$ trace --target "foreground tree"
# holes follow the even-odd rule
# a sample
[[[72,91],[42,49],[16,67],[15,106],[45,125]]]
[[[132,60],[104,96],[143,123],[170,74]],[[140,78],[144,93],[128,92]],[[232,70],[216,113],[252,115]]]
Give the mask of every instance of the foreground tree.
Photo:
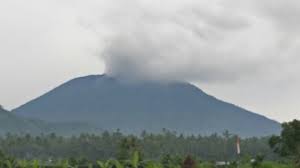
[[[139,154],[140,154],[140,149],[139,145],[138,140],[136,137],[130,136],[131,137],[126,137],[122,139],[119,145],[118,154],[117,158],[120,160],[127,160],[131,158],[132,155],[133,157],[136,152]]]
[[[194,159],[193,160],[191,156],[187,156],[184,161],[182,167],[183,168],[197,168],[197,164],[195,160]]]
[[[282,156],[291,158],[295,161],[295,165],[296,167],[300,167],[300,121],[298,120],[293,120],[292,122],[284,123],[282,125],[282,131],[280,136],[272,136],[269,141],[269,144],[274,151]]]

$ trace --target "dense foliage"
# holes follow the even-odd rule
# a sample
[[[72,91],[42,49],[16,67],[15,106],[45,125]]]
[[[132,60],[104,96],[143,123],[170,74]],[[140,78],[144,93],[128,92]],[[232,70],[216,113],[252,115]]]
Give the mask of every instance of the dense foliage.
[[[280,154],[280,155],[285,157],[289,157],[293,159],[296,167],[300,167],[300,121],[298,120],[293,120],[293,121],[285,123],[282,124],[282,131],[280,136],[272,136],[269,141],[270,145],[274,150],[275,152]]]
[[[281,135],[279,136],[255,138],[245,138],[241,139],[241,155],[238,156],[236,150],[236,135],[233,135],[226,131],[221,135],[214,134],[209,136],[182,135],[164,129],[161,134],[155,134],[144,132],[140,136],[123,134],[119,131],[111,132],[104,132],[98,135],[92,134],[82,134],[78,136],[65,137],[54,134],[41,134],[40,136],[7,134],[6,136],[0,137],[0,168],[38,168],[42,167],[73,168],[85,167],[90,168],[212,168],[216,167],[225,168],[295,168],[299,166],[297,161],[299,154],[299,140],[300,121],[295,120],[288,123],[284,123]]]
[[[8,134],[4,137],[0,138],[0,150],[10,155],[20,159],[40,159],[44,160],[51,159],[61,159],[73,157],[76,158],[85,158],[91,160],[115,158],[122,159],[132,155],[132,152],[136,150],[141,152],[143,158],[152,159],[158,159],[167,154],[170,154],[174,156],[185,156],[190,154],[201,160],[232,160],[236,159],[236,137],[226,132],[222,136],[215,134],[208,136],[199,136],[189,135],[191,136],[178,135],[175,133],[164,129],[163,132],[159,134],[152,134],[145,132],[138,136],[130,135],[125,135],[118,131],[112,132],[104,132],[100,135],[86,134],[81,134],[80,136],[64,137],[53,134],[36,136],[26,135],[16,135]],[[242,156],[253,157],[258,154],[262,154],[268,159],[274,159],[277,157],[272,151],[268,144],[268,137],[261,138],[248,138],[242,139],[241,144]]]
[[[185,157],[172,157],[168,155],[163,156],[160,160],[150,160],[142,159],[140,153],[137,151],[133,152],[131,157],[124,159],[117,160],[115,159],[102,160],[92,161],[72,158],[68,159],[58,160],[45,160],[47,161],[39,160],[18,160],[0,153],[0,167],[3,168],[293,168],[290,163],[268,162],[264,162],[260,160],[259,164],[254,164],[250,161],[236,161],[228,162],[224,165],[221,165],[215,162],[200,161],[189,155]]]

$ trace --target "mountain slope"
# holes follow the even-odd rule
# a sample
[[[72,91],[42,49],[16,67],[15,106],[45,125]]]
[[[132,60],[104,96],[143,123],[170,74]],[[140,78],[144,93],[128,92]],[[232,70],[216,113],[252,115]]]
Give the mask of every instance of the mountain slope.
[[[55,133],[59,135],[69,136],[73,135],[77,135],[81,133],[98,133],[104,131],[92,125],[86,123],[72,122],[61,123],[51,122],[45,122],[40,120],[30,119],[26,119],[22,117],[16,115],[4,109],[0,106],[0,135],[4,135],[8,133],[13,134],[25,134],[38,135],[42,133],[50,134],[51,133]]]
[[[38,98],[14,110],[15,114],[30,118],[39,119],[48,121],[69,122],[88,122],[104,129],[110,130],[119,128],[123,131],[131,133],[139,132],[145,129],[153,132],[157,132],[164,128],[173,130],[184,133],[199,133],[203,134],[220,133],[227,129],[231,132],[239,134],[243,136],[260,136],[274,134],[280,132],[280,125],[276,122],[259,115],[225,102],[219,100],[205,93],[193,85],[186,83],[171,83],[167,84],[151,82],[130,83],[126,83],[114,78],[109,77],[105,75],[94,75],[85,77],[77,78],[66,83]]]
[[[25,134],[26,133],[35,134],[41,132],[41,130],[35,125],[30,121],[16,116],[10,112],[4,109],[0,106],[0,135],[3,135],[7,133],[13,133],[13,134],[17,133],[21,133]]]

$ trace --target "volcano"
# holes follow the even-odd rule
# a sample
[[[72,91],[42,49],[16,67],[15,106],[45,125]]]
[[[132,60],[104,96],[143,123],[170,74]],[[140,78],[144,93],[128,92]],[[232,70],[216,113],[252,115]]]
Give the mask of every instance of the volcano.
[[[26,118],[42,120],[50,122],[79,122],[92,124],[104,130],[114,130],[119,129],[126,133],[138,133],[144,130],[151,132],[160,132],[163,128],[185,134],[199,134],[206,135],[214,133],[221,133],[227,130],[232,133],[242,136],[265,136],[280,133],[280,123],[232,104],[225,102],[207,94],[196,86],[186,82],[171,82],[165,83],[149,81],[129,82],[125,81],[105,75],[92,75],[74,79],[67,82],[47,93],[21,106],[13,111],[16,115]]]

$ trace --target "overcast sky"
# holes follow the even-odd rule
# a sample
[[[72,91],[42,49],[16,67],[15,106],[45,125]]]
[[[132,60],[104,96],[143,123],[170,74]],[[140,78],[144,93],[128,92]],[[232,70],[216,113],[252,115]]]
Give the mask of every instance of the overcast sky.
[[[65,0],[1,0],[0,5],[0,102],[5,108],[12,109],[48,91],[67,80],[80,76],[106,73],[110,75],[132,80],[148,80],[167,81],[182,80],[192,82],[211,95],[280,121],[286,121],[296,118],[300,119],[300,76],[300,56],[300,0],[294,0],[178,0]]]

